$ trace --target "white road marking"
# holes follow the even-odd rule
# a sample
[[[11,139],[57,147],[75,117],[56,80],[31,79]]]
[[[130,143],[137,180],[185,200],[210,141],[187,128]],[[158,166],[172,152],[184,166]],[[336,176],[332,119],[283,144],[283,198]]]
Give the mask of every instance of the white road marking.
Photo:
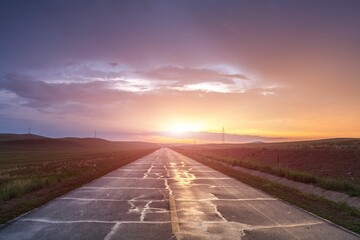
[[[114,224],[118,223],[125,224],[168,224],[172,222],[170,221],[115,221],[95,220],[70,220],[66,221],[60,220],[53,220],[37,218],[22,218],[24,219],[19,219],[19,221],[30,222],[39,222],[43,223],[60,224],[64,224],[83,223],[93,223],[110,224]]]
[[[91,189],[98,190],[96,189],[105,190],[162,190],[165,188],[159,188],[143,187],[83,187],[77,190],[89,189]]]
[[[151,164],[151,162],[147,163],[146,162],[140,163],[133,163],[135,162],[128,164],[128,166],[134,165],[138,165]]]
[[[121,169],[122,168],[118,169],[112,172],[122,172],[123,171],[128,172],[126,171],[131,172],[145,172],[149,169],[137,169],[139,168],[133,169],[125,169],[127,168]]]
[[[56,199],[59,200],[66,200],[83,201],[100,201],[117,202],[126,202],[130,201],[143,202],[147,202],[150,200],[142,199],[133,200],[135,199],[128,200],[114,199],[106,199],[88,198],[77,198],[67,197],[63,197],[61,198]],[[150,201],[157,202],[161,202],[168,201],[168,199],[163,199],[161,200],[152,200]]]
[[[38,218],[22,218],[24,219],[19,219],[19,221],[30,222],[38,222],[56,224],[61,224],[84,223],[91,223],[114,224],[118,224],[116,223],[123,224],[167,224],[172,222],[170,221],[116,221],[94,220],[66,220],[68,221],[62,220],[53,220]],[[325,222],[317,221],[315,222],[309,222],[293,224],[287,224],[265,225],[260,225],[256,226],[248,225],[248,226],[243,229],[245,230],[265,229],[274,228],[287,228],[307,226],[317,225],[321,224],[325,224]],[[221,224],[234,223],[236,224],[237,222],[210,221],[202,221],[203,223],[208,224]],[[185,224],[190,223],[192,222],[186,221],[179,221],[180,224]]]
[[[270,225],[268,226],[264,225],[252,226],[245,229],[243,230],[250,230],[263,229],[280,228],[288,228],[297,227],[310,226],[322,224],[325,224],[325,222],[322,222],[319,221],[315,222],[309,222],[293,224],[284,224]]]
[[[104,240],[110,240],[111,238],[116,232],[121,223],[117,222],[113,227],[109,233],[105,236]]]
[[[195,202],[212,201],[246,201],[277,201],[277,199],[273,198],[253,198],[235,199],[225,199],[213,198],[199,199],[195,199],[179,198],[180,199],[176,199],[176,201],[184,201]]]
[[[219,178],[213,177],[196,177],[196,180],[233,180],[232,178],[224,177],[217,177]],[[132,177],[119,177],[105,176],[101,178],[105,178],[122,179],[126,179],[139,180],[144,179],[144,178]],[[186,179],[190,179],[186,177],[180,177],[178,178],[165,178],[168,179],[173,180]],[[159,179],[157,178],[146,178],[147,179]],[[163,179],[165,179],[164,177]]]

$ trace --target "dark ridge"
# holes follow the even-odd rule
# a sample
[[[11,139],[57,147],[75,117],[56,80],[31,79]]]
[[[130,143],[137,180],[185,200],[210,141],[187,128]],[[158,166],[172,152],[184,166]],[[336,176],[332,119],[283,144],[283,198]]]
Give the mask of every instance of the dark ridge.
[[[42,139],[50,139],[48,138],[43,136],[31,134],[20,134],[4,133],[0,133],[0,142],[5,141],[23,140],[27,140]]]
[[[127,150],[142,148],[151,148],[158,147],[158,145],[153,143],[142,142],[128,141],[111,141],[99,138],[78,138],[74,137],[58,138],[50,138],[36,135],[28,134],[0,134],[0,149],[12,149],[16,148],[21,149],[42,149],[46,148],[51,149],[63,149],[65,148],[69,150],[74,149],[93,149],[114,150],[129,149]]]

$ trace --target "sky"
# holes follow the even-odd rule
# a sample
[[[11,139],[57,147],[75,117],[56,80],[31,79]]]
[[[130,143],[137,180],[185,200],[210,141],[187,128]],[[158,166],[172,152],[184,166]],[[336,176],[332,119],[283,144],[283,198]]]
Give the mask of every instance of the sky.
[[[360,0],[318,0],[180,1],[111,1],[80,0],[74,1],[59,0],[29,1],[0,1],[0,132],[25,133],[31,128],[31,133],[53,137],[76,136],[93,138],[95,129],[98,137],[116,140],[131,140],[165,142],[177,141],[220,142],[224,128],[226,142],[281,141],[343,137],[360,137]]]

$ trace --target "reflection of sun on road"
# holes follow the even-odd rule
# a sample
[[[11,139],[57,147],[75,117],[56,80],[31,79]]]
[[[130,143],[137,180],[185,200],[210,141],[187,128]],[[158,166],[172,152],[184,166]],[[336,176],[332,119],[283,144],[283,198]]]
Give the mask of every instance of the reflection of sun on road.
[[[184,162],[182,156],[180,157],[172,152],[168,152],[168,159],[178,160],[179,164],[172,162],[170,163],[172,176],[175,180],[173,183],[174,186],[172,190],[179,207],[177,208],[176,221],[179,222],[178,227],[173,233],[177,236],[178,239],[182,239],[186,237],[204,239],[218,239],[217,234],[208,232],[209,226],[214,223],[221,223],[228,222],[217,209],[217,206],[208,200],[196,201],[192,201],[190,200],[202,197],[194,190],[192,184],[197,179],[194,173],[189,173],[193,168]],[[238,238],[239,232],[232,224],[221,228],[226,229],[227,237]],[[215,219],[210,219],[213,223],[209,223],[208,215],[213,215]],[[171,195],[170,200],[170,207],[171,205],[172,197]],[[200,169],[197,173],[201,173]]]
[[[178,185],[183,186],[187,186],[191,185],[192,181],[196,179],[195,175],[190,173],[189,172],[185,170],[180,170],[177,169],[173,170],[174,175],[174,179],[175,179]]]

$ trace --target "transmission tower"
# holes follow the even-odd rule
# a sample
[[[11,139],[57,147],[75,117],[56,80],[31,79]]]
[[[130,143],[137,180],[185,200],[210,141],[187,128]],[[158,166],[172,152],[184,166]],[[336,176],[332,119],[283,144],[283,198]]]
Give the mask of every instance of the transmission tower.
[[[225,140],[225,134],[224,127],[222,127],[222,144],[224,144]]]

